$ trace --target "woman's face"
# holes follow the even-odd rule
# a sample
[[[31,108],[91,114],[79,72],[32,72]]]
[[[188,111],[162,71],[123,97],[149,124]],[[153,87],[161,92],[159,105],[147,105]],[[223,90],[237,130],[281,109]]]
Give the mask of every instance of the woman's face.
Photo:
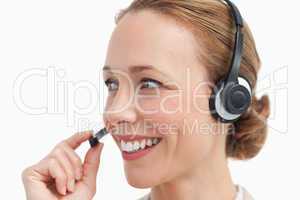
[[[109,43],[105,65],[103,71],[105,80],[109,91],[104,116],[105,123],[121,151],[124,161],[125,174],[129,184],[135,187],[142,188],[151,187],[190,174],[194,168],[203,166],[217,154],[224,152],[224,137],[209,134],[216,131],[216,124],[209,112],[208,101],[210,90],[208,84],[208,74],[197,58],[196,43],[191,32],[168,17],[160,15],[150,11],[140,11],[126,14],[115,28]],[[138,152],[131,153],[136,147]]]

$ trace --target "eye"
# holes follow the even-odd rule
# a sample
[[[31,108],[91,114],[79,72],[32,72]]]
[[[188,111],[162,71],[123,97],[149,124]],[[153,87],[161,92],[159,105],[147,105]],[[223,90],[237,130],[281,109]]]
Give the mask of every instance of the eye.
[[[162,83],[156,80],[148,78],[143,78],[141,81],[141,89],[147,89],[158,88],[162,86]]]
[[[113,91],[118,90],[118,84],[119,86],[118,80],[110,78],[105,81],[105,85],[107,86],[109,91]]]

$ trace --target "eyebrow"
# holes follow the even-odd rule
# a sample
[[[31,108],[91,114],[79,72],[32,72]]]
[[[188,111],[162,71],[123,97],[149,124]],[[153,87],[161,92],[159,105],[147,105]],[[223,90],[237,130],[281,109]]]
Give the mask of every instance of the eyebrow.
[[[129,71],[132,73],[136,73],[141,72],[147,70],[154,70],[159,72],[165,75],[166,75],[165,73],[159,70],[153,66],[151,65],[132,65],[134,66],[129,66]],[[107,65],[106,64],[103,68],[103,71],[111,71],[114,69],[111,66]]]

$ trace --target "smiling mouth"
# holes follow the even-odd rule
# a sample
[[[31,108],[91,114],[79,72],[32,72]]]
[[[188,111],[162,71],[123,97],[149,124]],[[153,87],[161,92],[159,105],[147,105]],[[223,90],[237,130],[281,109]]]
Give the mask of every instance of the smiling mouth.
[[[155,146],[161,142],[162,138],[143,138],[145,139],[141,139],[128,141],[120,139],[120,144],[119,146],[122,152],[130,154],[134,153],[148,149],[155,147]]]

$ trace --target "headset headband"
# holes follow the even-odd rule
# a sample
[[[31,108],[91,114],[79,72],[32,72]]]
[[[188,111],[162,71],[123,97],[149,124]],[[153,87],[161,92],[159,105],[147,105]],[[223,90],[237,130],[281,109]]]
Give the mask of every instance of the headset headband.
[[[241,59],[242,59],[243,45],[243,33],[241,29],[243,28],[243,20],[241,15],[238,9],[232,2],[228,0],[223,0],[227,3],[231,10],[231,12],[233,16],[236,27],[235,40],[232,58],[231,61],[231,68],[225,80],[225,85],[229,84],[231,82],[237,83],[239,74]]]

